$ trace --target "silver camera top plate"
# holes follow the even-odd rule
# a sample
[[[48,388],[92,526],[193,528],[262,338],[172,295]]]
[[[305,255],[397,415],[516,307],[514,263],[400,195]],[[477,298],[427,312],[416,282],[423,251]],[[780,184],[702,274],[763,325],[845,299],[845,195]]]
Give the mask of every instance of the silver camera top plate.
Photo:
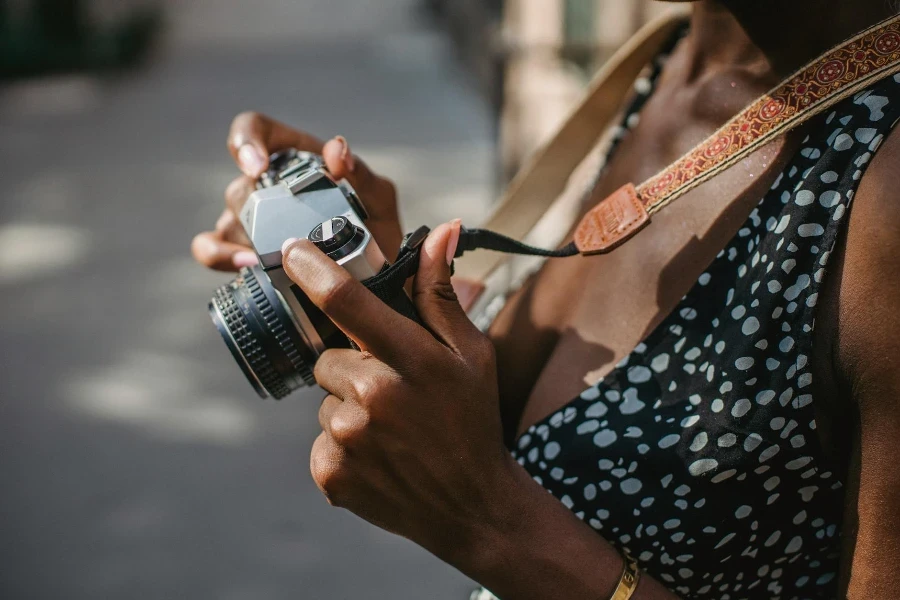
[[[260,178],[257,191],[250,195],[240,214],[241,222],[260,259],[262,266],[267,269],[280,266],[282,261],[281,247],[287,238],[306,238],[316,226],[333,217],[343,216],[362,228],[363,223],[355,209],[358,202],[352,189],[344,182],[336,182],[325,169],[320,157],[309,153],[293,152],[286,158],[279,157],[280,163]]]

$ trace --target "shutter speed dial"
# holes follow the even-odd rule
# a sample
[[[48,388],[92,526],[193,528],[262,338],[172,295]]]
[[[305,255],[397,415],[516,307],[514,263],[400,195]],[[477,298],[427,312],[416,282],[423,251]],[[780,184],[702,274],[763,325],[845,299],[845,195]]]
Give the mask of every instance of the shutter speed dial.
[[[318,225],[310,232],[308,239],[323,252],[333,259],[337,260],[355,250],[362,242],[365,236],[364,230],[358,227],[344,217],[339,216],[330,219]]]

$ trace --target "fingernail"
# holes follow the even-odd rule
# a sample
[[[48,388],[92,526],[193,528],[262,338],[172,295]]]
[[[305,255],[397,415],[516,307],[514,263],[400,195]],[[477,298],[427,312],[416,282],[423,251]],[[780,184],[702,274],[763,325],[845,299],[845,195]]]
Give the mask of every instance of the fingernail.
[[[446,258],[448,266],[451,265],[455,257],[461,233],[461,219],[455,219],[450,223],[451,227],[451,231],[446,254]]]
[[[282,249],[282,254],[285,254],[287,252],[287,248],[292,244],[298,241],[299,241],[299,239],[294,237],[293,238],[289,238],[283,242]]]
[[[232,261],[236,268],[239,268],[255,266],[259,264],[259,260],[256,254],[251,251],[240,251],[233,254]]]
[[[257,148],[250,144],[245,144],[238,150],[238,159],[241,167],[245,174],[251,177],[257,177],[262,173],[266,166],[266,159]]]
[[[355,158],[349,149],[349,145],[346,139],[342,136],[338,135],[336,138],[342,145],[341,158],[345,164],[349,172],[353,172],[355,169]]]

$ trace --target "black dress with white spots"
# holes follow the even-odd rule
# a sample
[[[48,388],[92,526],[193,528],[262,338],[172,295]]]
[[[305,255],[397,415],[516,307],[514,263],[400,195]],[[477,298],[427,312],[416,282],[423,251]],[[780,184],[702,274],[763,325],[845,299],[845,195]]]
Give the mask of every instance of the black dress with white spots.
[[[602,381],[522,435],[514,449],[515,457],[542,486],[624,553],[636,558],[643,569],[683,598],[723,599],[831,599],[836,598],[844,488],[841,474],[832,471],[818,442],[812,391],[811,346],[818,294],[827,270],[829,256],[848,219],[848,211],[861,178],[882,141],[900,117],[900,76],[883,80],[808,124],[810,135],[737,234],[717,256],[675,310]]]

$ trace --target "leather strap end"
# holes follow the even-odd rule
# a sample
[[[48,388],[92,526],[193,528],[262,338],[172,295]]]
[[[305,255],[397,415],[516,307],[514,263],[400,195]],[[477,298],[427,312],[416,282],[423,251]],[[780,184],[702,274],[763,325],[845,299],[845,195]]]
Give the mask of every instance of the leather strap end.
[[[634,184],[624,186],[598,204],[586,214],[576,229],[574,240],[580,253],[587,256],[607,253],[613,250],[635,235],[650,222],[650,217],[640,198]]]

